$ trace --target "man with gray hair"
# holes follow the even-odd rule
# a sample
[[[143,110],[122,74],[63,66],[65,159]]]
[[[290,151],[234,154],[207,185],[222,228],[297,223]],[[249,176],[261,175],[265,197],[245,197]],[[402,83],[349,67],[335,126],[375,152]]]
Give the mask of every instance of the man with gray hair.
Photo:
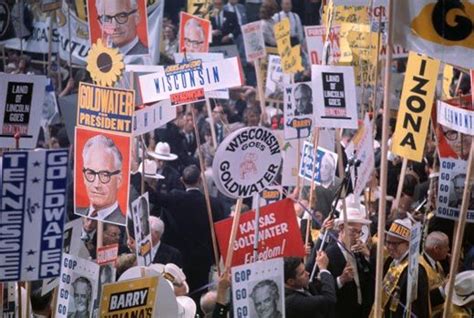
[[[177,249],[167,244],[161,242],[160,240],[165,230],[165,226],[163,222],[160,218],[154,216],[150,216],[149,221],[151,230],[152,246],[152,255],[153,259],[152,263],[157,263],[164,264],[173,263],[182,268],[183,262],[181,252]]]
[[[450,249],[449,238],[445,233],[438,231],[433,231],[426,237],[423,254],[420,256],[419,261],[426,271],[428,276],[429,290],[431,313],[433,317],[436,314],[442,313],[445,297],[444,289],[447,279],[440,262],[444,261],[448,258]]]
[[[123,225],[125,224],[125,217],[121,210],[117,200],[118,192],[122,185],[122,181],[123,177],[122,172],[122,155],[112,139],[103,135],[97,135],[86,141],[82,152],[83,166],[82,168],[83,178],[89,200],[89,207],[84,208],[76,207],[76,214],[82,215],[93,219],[106,221]]]
[[[280,295],[279,291],[278,286],[275,281],[270,279],[266,279],[259,282],[253,287],[250,297],[252,299],[256,314],[260,318],[281,318],[282,316],[281,312],[278,309],[278,304],[280,300]]]
[[[184,47],[187,53],[191,53],[195,52],[204,53],[207,51],[206,35],[204,31],[203,27],[198,19],[192,18],[185,22],[184,29]]]
[[[96,7],[98,19],[101,29],[101,35],[107,39],[108,46],[116,47],[124,55],[137,55],[148,54],[148,49],[140,40],[137,34],[137,28],[141,20],[139,13],[139,9],[137,5],[137,0],[117,0],[113,1],[97,0],[96,3]]]

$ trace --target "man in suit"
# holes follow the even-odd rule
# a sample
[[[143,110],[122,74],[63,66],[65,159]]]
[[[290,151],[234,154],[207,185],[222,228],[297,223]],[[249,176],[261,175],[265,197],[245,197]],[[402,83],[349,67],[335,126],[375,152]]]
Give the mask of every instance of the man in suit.
[[[327,269],[329,261],[325,252],[320,251],[317,255],[316,262],[320,270],[319,278],[320,280],[320,287],[309,283],[309,274],[306,270],[301,258],[291,257],[285,257],[284,262],[285,299],[285,310],[287,318],[303,318],[332,317],[333,312],[336,301],[336,296],[334,279]]]
[[[329,259],[329,264],[328,269],[334,277],[336,284],[337,296],[336,313],[335,317],[367,317],[370,311],[373,301],[373,290],[372,269],[370,265],[370,252],[366,243],[360,240],[363,225],[369,225],[371,221],[367,220],[364,206],[351,203],[354,197],[346,198],[347,229],[344,224],[343,213],[340,213],[340,217],[335,220],[335,225],[339,232],[338,237],[338,241],[329,245],[326,251]],[[348,242],[349,246],[343,246],[344,242]]]
[[[152,247],[152,255],[153,259],[152,263],[166,264],[171,263],[176,265],[181,268],[183,267],[183,263],[182,256],[181,252],[177,249],[165,243],[161,242],[161,238],[165,230],[165,226],[163,221],[159,218],[154,216],[150,216],[149,221],[151,229]]]
[[[304,33],[302,24],[300,18],[298,14],[292,11],[292,0],[282,0],[281,5],[282,11],[274,14],[273,19],[275,22],[279,22],[286,18],[288,18],[290,22],[290,33],[291,47],[299,44],[303,45],[304,41]]]
[[[193,117],[192,113],[186,113],[185,117],[185,122],[182,131],[179,133],[182,137],[182,154],[178,157],[181,162],[180,166],[185,167],[191,164],[199,164],[195,156],[197,145],[196,134],[195,136]]]
[[[210,19],[212,26],[212,39],[213,37],[212,45],[217,45],[230,44],[234,43],[233,39],[238,37],[241,34],[237,16],[235,12],[227,11],[223,10],[224,6],[223,4],[223,0],[214,0],[214,13]]]
[[[104,34],[113,47],[118,48],[123,55],[139,55],[148,54],[148,49],[140,40],[137,34],[137,28],[141,20],[137,4],[137,0],[118,0],[114,1],[96,0],[96,8],[99,22],[101,29],[101,34]]]
[[[76,207],[76,213],[94,219],[125,225],[125,219],[117,200],[118,196],[118,192],[122,184],[122,155],[112,139],[104,135],[96,135],[88,140],[85,144],[82,152],[83,162],[83,166],[82,170],[87,194],[90,203],[90,207],[84,208]]]
[[[405,316],[404,312],[407,304],[408,264],[409,244],[412,225],[410,219],[406,218],[404,219],[397,219],[391,224],[390,229],[386,233],[385,245],[389,255],[384,265],[384,272],[382,298],[383,317],[401,318]],[[427,273],[423,266],[420,265],[418,273],[417,299],[411,303],[412,316],[420,317],[431,317],[429,303],[429,289]],[[375,307],[372,308],[371,317],[375,314]]]
[[[247,16],[246,7],[242,4],[238,3],[238,0],[230,0],[224,7],[224,11],[230,12],[234,13],[237,17],[238,29],[243,25],[247,24],[248,20],[247,21]],[[238,52],[243,64],[246,65],[246,59],[244,43],[242,34],[240,33],[234,40],[234,42],[237,46]]]
[[[186,189],[185,191],[176,189],[167,194],[160,193],[156,196],[150,197],[150,201],[156,205],[164,208],[161,217],[166,227],[166,231],[162,238],[162,242],[170,245],[180,250],[183,256],[183,270],[186,275],[191,292],[207,284],[210,267],[214,262],[214,257],[211,236],[211,230],[207,210],[204,194],[199,190],[202,182],[199,168],[195,165],[190,165],[184,169],[181,179]],[[216,199],[211,197],[211,209],[213,216],[213,222],[223,219],[223,210],[221,205]],[[201,293],[197,293],[192,296],[198,304]]]

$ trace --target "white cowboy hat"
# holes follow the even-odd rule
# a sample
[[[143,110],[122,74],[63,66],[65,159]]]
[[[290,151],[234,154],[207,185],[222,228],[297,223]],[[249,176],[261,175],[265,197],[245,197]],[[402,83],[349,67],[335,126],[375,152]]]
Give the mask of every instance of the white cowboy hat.
[[[367,219],[365,206],[356,201],[355,200],[354,196],[351,194],[345,198],[346,204],[347,222],[354,223],[358,223],[367,225],[371,224],[371,220]],[[339,218],[335,220],[335,225],[338,226],[344,223],[343,204],[342,200],[339,200],[337,205],[336,210],[340,211]]]
[[[118,281],[122,281],[127,280],[140,278],[145,277],[154,276],[158,276],[161,274],[160,273],[148,267],[142,266],[134,266],[125,271],[119,278]]]
[[[182,270],[181,268],[180,268],[176,265],[172,263],[169,263],[165,265],[163,276],[174,284],[178,285],[184,285],[186,292],[186,294],[189,293],[189,287],[186,281],[186,276]]]
[[[453,303],[458,306],[463,306],[469,303],[474,300],[474,269],[469,271],[465,271],[460,273],[456,275],[455,279],[454,292],[452,300]],[[447,292],[447,285],[444,290]]]
[[[186,296],[177,296],[176,299],[178,303],[178,318],[194,318],[196,314],[196,308],[197,308],[195,303],[190,297]]]
[[[160,179],[164,179],[166,178],[162,175],[157,173],[157,163],[153,160],[149,159],[145,159],[144,161],[145,165],[144,170],[144,177],[147,178],[155,179],[159,180]],[[143,161],[138,168],[139,173],[143,173]]]
[[[169,144],[165,142],[158,142],[155,147],[155,151],[148,151],[148,155],[156,159],[162,160],[165,161],[173,161],[177,159],[179,157],[175,154],[171,153]]]
[[[391,225],[389,230],[384,232],[388,235],[402,239],[409,242],[410,240],[411,235],[412,223],[409,218],[406,218],[402,219],[396,219]]]

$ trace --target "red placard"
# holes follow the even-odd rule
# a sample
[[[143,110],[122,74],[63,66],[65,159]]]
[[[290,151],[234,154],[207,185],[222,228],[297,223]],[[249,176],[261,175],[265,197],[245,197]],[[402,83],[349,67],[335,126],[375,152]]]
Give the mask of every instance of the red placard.
[[[118,254],[118,243],[114,244],[112,244],[100,247],[97,248],[97,259],[96,261],[98,265],[104,265],[109,263],[113,263],[116,261]]]
[[[304,244],[302,240],[297,222],[293,203],[291,199],[285,199],[261,208],[260,207],[259,233],[258,260],[265,260],[273,258],[291,256],[304,257]],[[240,265],[253,262],[253,247],[255,231],[254,221],[256,211],[252,210],[241,215],[234,245],[234,252],[232,260],[232,266]],[[228,245],[230,239],[233,217],[214,223],[214,225],[221,255],[226,258]]]

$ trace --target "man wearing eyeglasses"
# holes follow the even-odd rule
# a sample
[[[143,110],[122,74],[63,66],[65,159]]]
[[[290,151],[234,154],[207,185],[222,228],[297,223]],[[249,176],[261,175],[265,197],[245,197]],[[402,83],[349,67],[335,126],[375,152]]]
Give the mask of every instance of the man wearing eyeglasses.
[[[112,1],[96,0],[96,7],[99,23],[101,27],[101,33],[102,37],[107,39],[108,45],[119,49],[120,53],[124,55],[139,55],[148,54],[148,49],[140,40],[137,34],[137,28],[141,20],[138,9],[137,0],[118,0]]]
[[[88,208],[76,208],[76,213],[93,219],[102,220],[123,225],[125,224],[125,218],[121,210],[117,200],[118,192],[122,184],[122,155],[113,140],[103,135],[96,135],[88,140],[85,144],[82,152],[83,162],[83,168],[82,170],[87,194],[90,204]]]
[[[208,49],[206,36],[202,24],[196,19],[192,18],[185,22],[184,29],[184,47],[187,53],[191,53],[195,52],[200,53],[206,53]]]

